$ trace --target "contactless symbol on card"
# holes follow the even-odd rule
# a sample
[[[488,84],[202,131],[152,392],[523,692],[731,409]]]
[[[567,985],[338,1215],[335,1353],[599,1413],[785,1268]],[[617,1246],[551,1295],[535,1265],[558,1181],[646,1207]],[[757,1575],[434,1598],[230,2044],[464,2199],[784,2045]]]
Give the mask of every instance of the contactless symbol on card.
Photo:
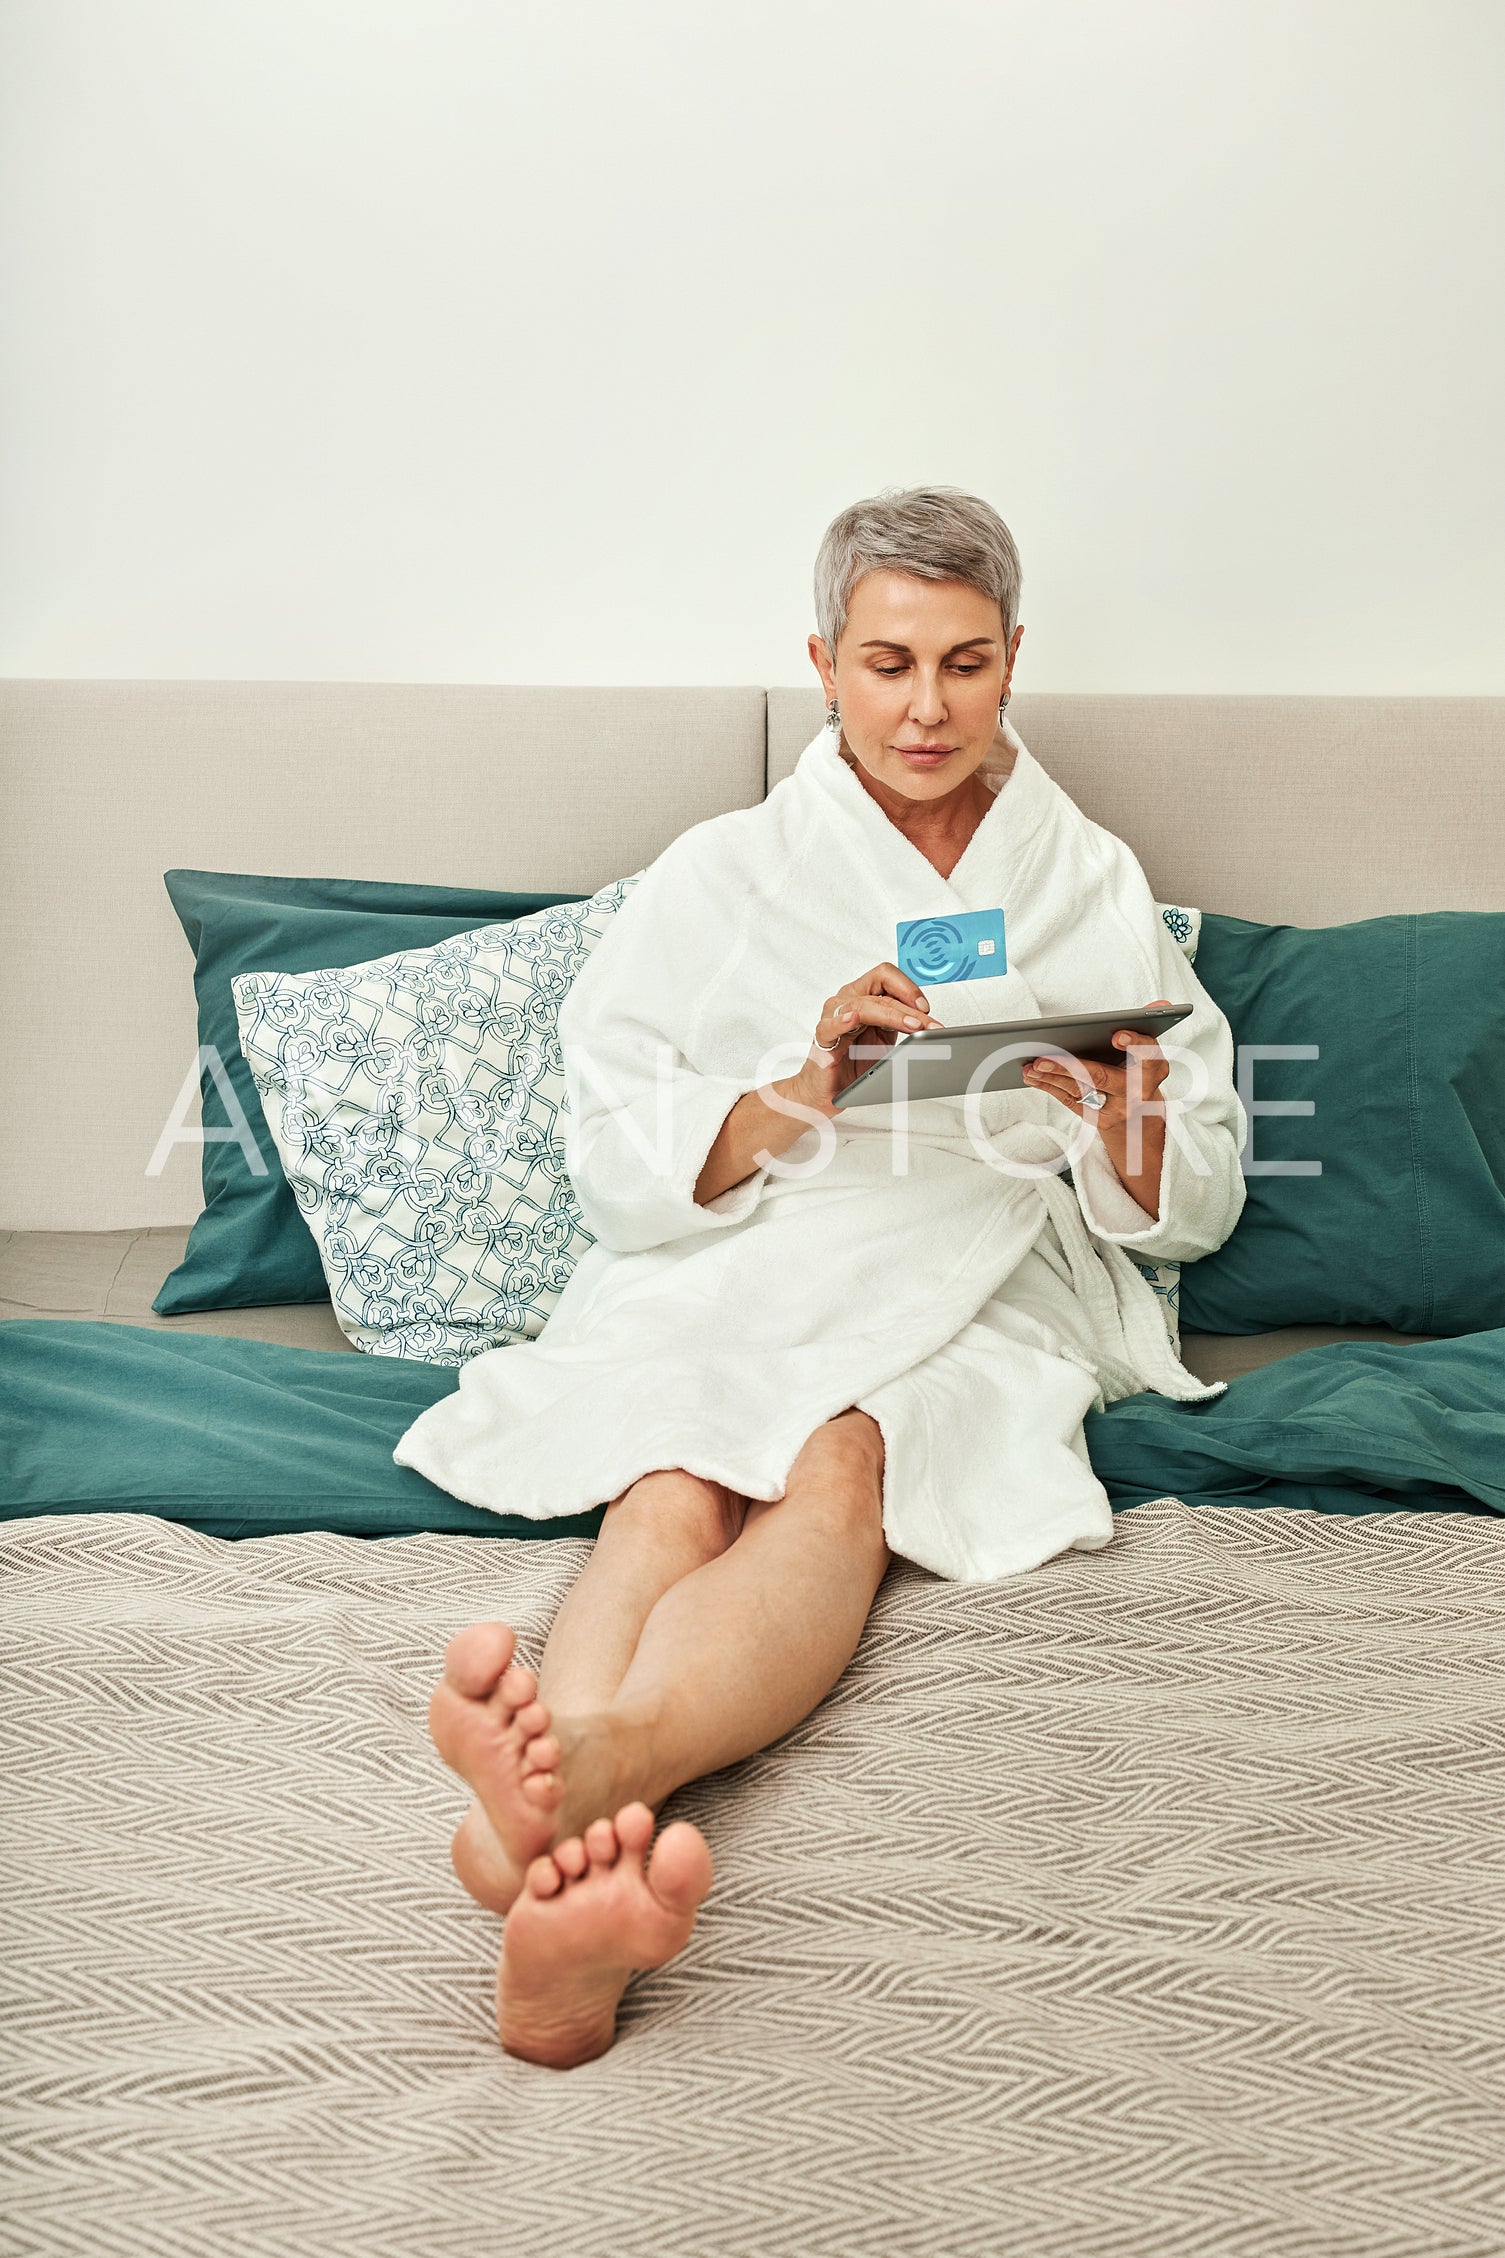
[[[1000,975],[1006,971],[1003,911],[983,910],[899,922],[897,929],[896,961],[901,971],[920,985],[947,983]]]

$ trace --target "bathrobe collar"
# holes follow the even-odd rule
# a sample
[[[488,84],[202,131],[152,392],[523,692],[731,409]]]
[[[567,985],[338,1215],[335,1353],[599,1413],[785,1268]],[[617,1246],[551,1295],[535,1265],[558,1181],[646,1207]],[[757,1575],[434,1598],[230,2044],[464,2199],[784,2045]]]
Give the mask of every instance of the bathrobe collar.
[[[832,732],[824,727],[800,757],[796,771],[802,783],[814,784],[842,819],[843,829],[855,823],[867,855],[915,898],[914,915],[949,909],[994,906],[998,873],[1042,824],[1057,788],[1006,720],[1000,723],[1000,734],[1015,760],[949,878],[943,878],[922,853],[885,814],[838,751]]]

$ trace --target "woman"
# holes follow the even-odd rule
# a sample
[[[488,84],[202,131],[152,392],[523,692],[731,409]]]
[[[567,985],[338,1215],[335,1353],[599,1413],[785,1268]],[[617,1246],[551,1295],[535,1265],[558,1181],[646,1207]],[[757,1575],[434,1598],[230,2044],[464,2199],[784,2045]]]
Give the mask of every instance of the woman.
[[[437,1747],[476,1793],[453,1850],[462,1883],[506,1918],[499,1988],[501,2042],[516,2056],[564,2067],[604,2051],[628,1977],[681,1949],[712,1877],[705,1839],[682,1821],[651,1842],[656,1807],[678,1786],[767,1746],[811,1712],[850,1660],[892,1551],[964,1580],[1016,1573],[1065,1548],[1106,1545],[1113,1519],[1082,1439],[1085,1412],[1147,1387],[1186,1400],[1212,1395],[1173,1355],[1154,1293],[1130,1257],[1189,1260],[1223,1243],[1243,1204],[1230,1031],[1173,942],[1128,847],[1087,820],[1035,762],[1003,718],[1020,644],[1018,553],[991,507],[953,489],[924,489],[854,505],[828,529],[817,564],[813,658],[828,697],[828,726],[762,804],[694,826],[648,868],[576,981],[559,1019],[572,1117],[568,1162],[594,1240],[539,1341],[467,1364],[458,1390],[416,1421],[395,1456],[472,1503],[544,1518],[609,1500],[592,1556],[554,1621],[535,1683],[504,1624],[478,1624],[452,1641],[430,1714]],[[904,1031],[1131,1005],[1134,995],[1193,1006],[1165,1053],[1124,1022],[1121,1066],[1039,1059],[1016,1092],[835,1111],[835,1097]],[[897,922],[961,909],[1004,910],[1004,970],[927,995],[895,963]]]

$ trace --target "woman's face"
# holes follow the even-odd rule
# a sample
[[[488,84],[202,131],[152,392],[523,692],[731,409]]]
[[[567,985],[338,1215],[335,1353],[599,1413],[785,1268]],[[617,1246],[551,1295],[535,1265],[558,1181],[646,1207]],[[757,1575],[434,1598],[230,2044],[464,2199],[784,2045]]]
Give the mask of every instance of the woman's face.
[[[939,799],[957,788],[980,766],[996,736],[999,703],[1010,682],[1023,627],[1005,644],[1001,611],[996,601],[962,582],[931,582],[898,571],[878,570],[862,576],[854,590],[833,663],[823,639],[812,635],[809,648],[829,698],[837,697],[845,742],[871,776],[914,800]]]

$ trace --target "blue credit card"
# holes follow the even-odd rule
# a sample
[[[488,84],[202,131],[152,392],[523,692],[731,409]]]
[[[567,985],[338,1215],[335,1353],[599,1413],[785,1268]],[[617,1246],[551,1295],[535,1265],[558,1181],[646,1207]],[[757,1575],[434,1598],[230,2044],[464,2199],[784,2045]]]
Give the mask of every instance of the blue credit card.
[[[1000,975],[1006,971],[1004,915],[1000,908],[902,921],[897,926],[896,963],[904,973],[922,987]]]

